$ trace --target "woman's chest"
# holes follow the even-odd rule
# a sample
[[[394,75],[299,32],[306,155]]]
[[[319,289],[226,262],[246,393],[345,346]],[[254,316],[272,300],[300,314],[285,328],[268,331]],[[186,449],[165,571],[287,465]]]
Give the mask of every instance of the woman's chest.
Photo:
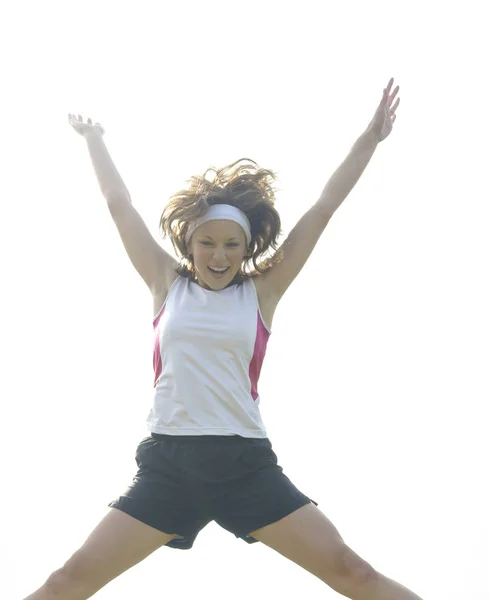
[[[237,297],[230,294],[201,294],[198,289],[196,294],[184,294],[177,296],[169,297],[157,326],[157,330],[162,346],[178,345],[182,348],[187,347],[228,350],[234,353],[242,353],[249,356],[253,353],[259,322],[259,316],[256,298],[251,303],[249,298]]]

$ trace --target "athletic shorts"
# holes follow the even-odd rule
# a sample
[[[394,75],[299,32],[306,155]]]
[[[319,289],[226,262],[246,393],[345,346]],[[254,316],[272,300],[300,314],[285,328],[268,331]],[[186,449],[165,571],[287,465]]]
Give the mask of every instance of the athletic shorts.
[[[139,443],[135,457],[138,470],[131,484],[122,496],[108,505],[126,513],[142,522],[168,534],[178,534],[167,546],[179,549],[191,549],[199,531],[212,521],[249,543],[257,542],[249,533],[279,520],[310,502],[316,503],[300,492],[284,474],[268,438],[246,438],[239,436],[178,436],[153,434]]]

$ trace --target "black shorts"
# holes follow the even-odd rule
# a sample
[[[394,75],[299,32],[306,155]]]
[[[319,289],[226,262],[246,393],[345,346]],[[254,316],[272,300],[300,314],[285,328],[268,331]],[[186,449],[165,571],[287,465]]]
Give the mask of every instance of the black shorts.
[[[168,543],[168,547],[183,549],[191,548],[200,530],[212,521],[249,543],[257,542],[249,533],[279,520],[310,502],[316,503],[300,492],[284,474],[268,438],[246,438],[239,436],[177,436],[153,434],[138,445],[136,456],[138,471],[131,484],[124,494],[110,505],[161,531],[179,536]]]

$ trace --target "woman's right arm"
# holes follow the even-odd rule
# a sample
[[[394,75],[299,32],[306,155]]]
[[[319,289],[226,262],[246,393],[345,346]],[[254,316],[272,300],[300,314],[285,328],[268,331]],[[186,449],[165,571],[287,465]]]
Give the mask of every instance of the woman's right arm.
[[[129,193],[108,152],[103,139],[103,128],[98,124],[92,124],[90,119],[85,123],[81,118],[70,115],[69,122],[77,132],[85,138],[94,169],[103,195],[106,199],[110,213],[116,225],[127,253],[133,265],[151,290],[154,296],[161,296],[170,286],[176,276],[175,270],[178,265],[177,261],[160,246],[153,237],[139,214],[133,206]]]

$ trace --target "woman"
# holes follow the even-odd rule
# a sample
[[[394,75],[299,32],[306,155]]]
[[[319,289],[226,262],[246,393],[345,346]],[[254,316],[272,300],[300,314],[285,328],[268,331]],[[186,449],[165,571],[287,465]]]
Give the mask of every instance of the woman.
[[[151,435],[139,444],[136,455],[138,471],[128,490],[110,505],[111,509],[77,552],[28,600],[83,600],[163,545],[189,550],[200,530],[213,520],[249,543],[260,541],[305,568],[341,594],[354,599],[401,600],[420,598],[400,585],[378,573],[347,546],[337,530],[310,499],[294,486],[279,466],[259,413],[257,384],[276,305],[306,261],[330,219],[360,177],[378,144],[390,134],[399,100],[391,78],[374,117],[345,160],[331,178],[316,204],[300,219],[278,252],[277,243],[281,220],[274,206],[273,173],[245,159],[205,176],[192,178],[189,187],[174,195],[162,214],[160,226],[182,258],[181,265],[158,245],[132,205],[130,196],[104,145],[101,125],[70,116],[71,126],[86,139],[98,180],[128,255],[153,294],[155,319],[155,398],[148,422]],[[265,260],[268,250],[276,251]]]

